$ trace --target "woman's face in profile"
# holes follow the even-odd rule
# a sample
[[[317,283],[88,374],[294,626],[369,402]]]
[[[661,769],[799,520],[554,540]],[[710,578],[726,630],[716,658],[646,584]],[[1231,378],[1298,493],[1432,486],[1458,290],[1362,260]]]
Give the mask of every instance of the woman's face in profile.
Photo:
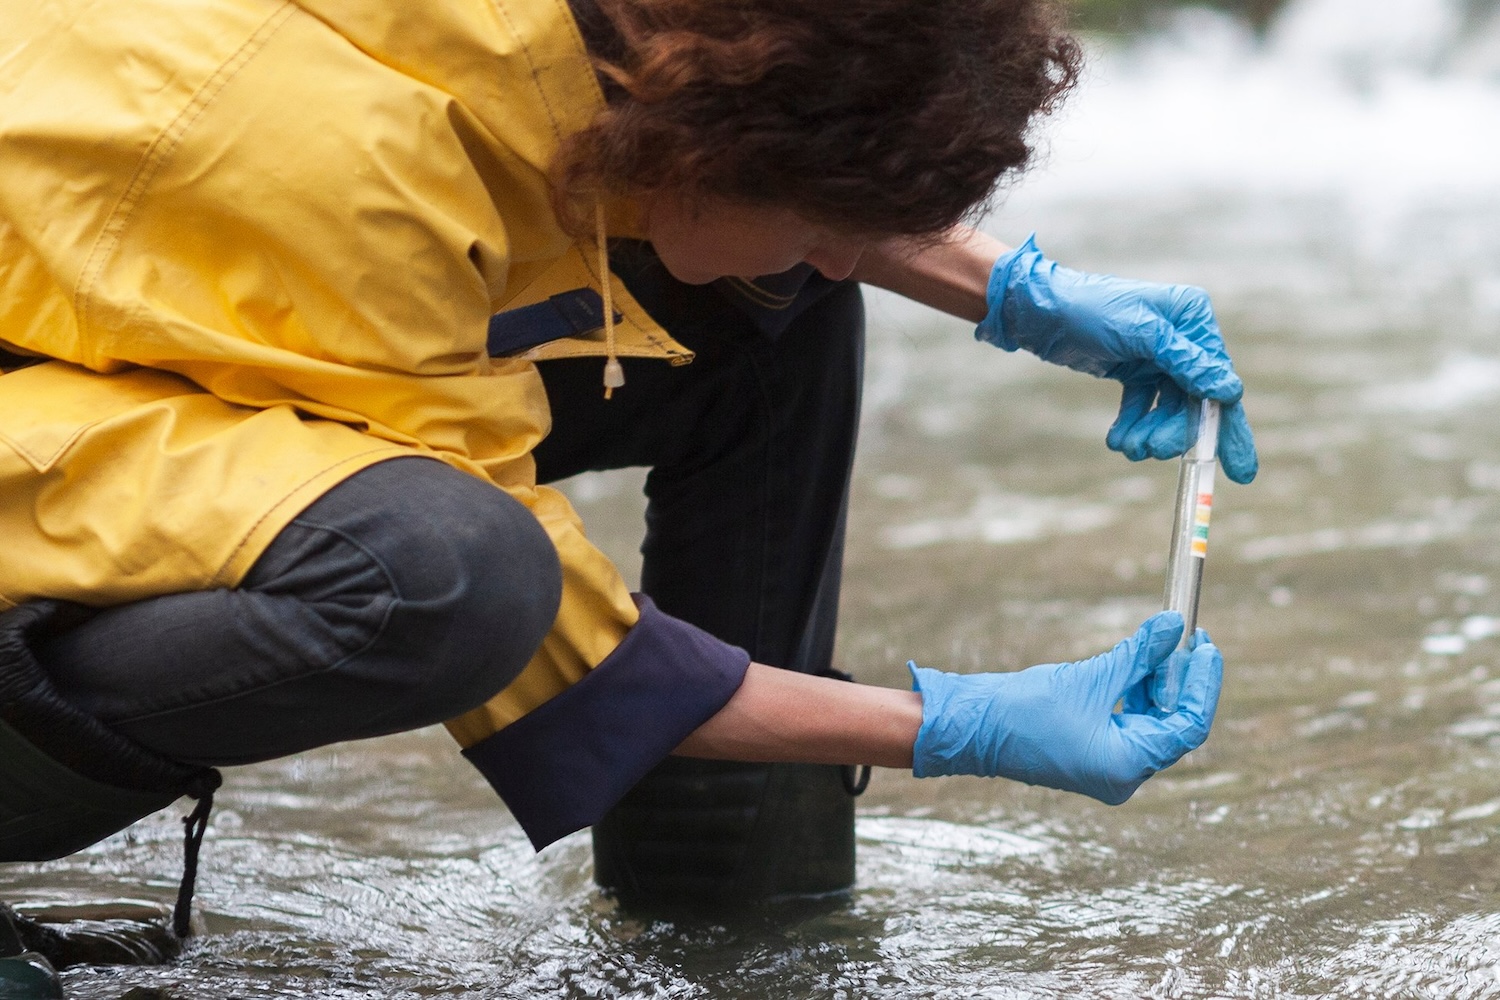
[[[728,276],[750,278],[783,272],[801,263],[809,263],[829,279],[841,280],[850,276],[868,244],[864,239],[835,233],[825,227],[809,223],[788,209],[753,206],[711,198],[692,200],[662,194],[649,200],[643,210],[643,225],[648,239],[670,274],[688,284],[703,284]]]

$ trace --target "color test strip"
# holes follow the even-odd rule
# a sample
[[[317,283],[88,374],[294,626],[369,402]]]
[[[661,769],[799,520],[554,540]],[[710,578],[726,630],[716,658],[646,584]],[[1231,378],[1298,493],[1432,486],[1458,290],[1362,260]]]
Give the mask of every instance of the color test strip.
[[[1198,495],[1195,513],[1191,550],[1194,557],[1201,559],[1206,558],[1208,536],[1213,496],[1212,480],[1210,479],[1206,489],[1202,490]]]

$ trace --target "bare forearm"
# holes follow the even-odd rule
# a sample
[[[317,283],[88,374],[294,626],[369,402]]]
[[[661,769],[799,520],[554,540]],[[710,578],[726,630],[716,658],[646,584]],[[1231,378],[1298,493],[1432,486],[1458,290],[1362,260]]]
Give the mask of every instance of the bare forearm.
[[[912,749],[922,719],[921,698],[916,693],[863,685],[752,664],[741,687],[725,706],[684,741],[674,753],[682,756],[745,761],[862,764],[904,768],[912,767]]]
[[[923,245],[907,240],[891,240],[872,245],[864,254],[852,277],[897,293],[955,316],[978,323],[987,313],[986,295],[990,272],[996,260],[1011,248],[989,236],[968,226],[953,231],[938,243]]]

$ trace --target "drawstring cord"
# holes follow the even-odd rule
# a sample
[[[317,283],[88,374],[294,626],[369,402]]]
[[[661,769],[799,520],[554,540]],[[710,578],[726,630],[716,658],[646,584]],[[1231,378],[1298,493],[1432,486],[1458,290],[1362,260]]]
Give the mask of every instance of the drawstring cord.
[[[623,368],[616,354],[616,337],[604,210],[602,201],[595,201],[596,241],[599,278],[601,286],[607,358],[603,375],[604,397],[607,401],[612,398],[613,391],[625,384]]]
[[[208,770],[186,794],[197,800],[197,806],[183,820],[184,830],[184,864],[183,875],[173,913],[173,930],[178,938],[187,938],[191,932],[191,908],[195,891],[200,849],[212,808],[214,792],[223,782],[218,770]]]

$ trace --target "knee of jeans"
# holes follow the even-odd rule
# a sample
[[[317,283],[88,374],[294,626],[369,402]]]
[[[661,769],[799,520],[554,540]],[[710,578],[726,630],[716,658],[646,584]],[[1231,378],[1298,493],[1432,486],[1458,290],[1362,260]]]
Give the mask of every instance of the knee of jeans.
[[[336,619],[377,591],[383,614],[373,639],[341,663],[335,672],[374,694],[392,717],[388,725],[409,728],[457,716],[488,700],[520,674],[555,621],[561,597],[561,570],[555,547],[530,509],[493,485],[428,458],[386,461],[357,473],[312,505],[295,521],[345,543],[315,560],[282,559],[291,566],[268,567],[269,586],[284,586],[287,573],[311,574],[301,562],[328,564],[315,586],[298,586],[299,593],[315,592],[323,616]]]
[[[530,511],[505,493],[475,481],[484,490],[483,503],[466,509],[461,525],[435,511],[422,535],[422,586],[403,581],[410,588],[397,603],[389,623],[394,643],[405,648],[405,660],[413,670],[411,696],[433,720],[452,718],[486,702],[517,677],[530,660],[555,621],[561,598],[562,572],[554,544]]]

